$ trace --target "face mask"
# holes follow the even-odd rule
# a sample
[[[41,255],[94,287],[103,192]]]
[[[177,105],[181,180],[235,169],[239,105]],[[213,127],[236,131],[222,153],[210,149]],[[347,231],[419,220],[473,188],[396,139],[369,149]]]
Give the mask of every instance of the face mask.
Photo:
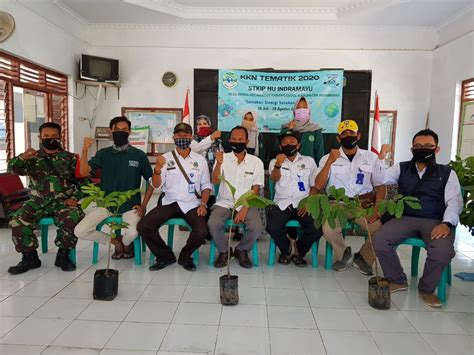
[[[309,109],[307,108],[299,108],[294,111],[294,116],[296,121],[307,121],[309,118]]]
[[[229,142],[231,150],[235,153],[239,153],[243,152],[246,147],[246,143],[244,142]]]
[[[126,145],[128,142],[128,136],[129,136],[128,132],[122,131],[116,131],[112,132],[112,135],[115,146],[119,147],[122,146]]]
[[[46,138],[41,140],[43,147],[49,150],[58,150],[61,146],[60,140],[57,138]]]
[[[188,149],[190,147],[191,143],[191,138],[175,138],[174,141],[176,146],[181,149],[184,150]]]
[[[198,129],[198,135],[201,137],[205,137],[209,136],[212,132],[212,131],[211,127],[210,127],[203,126]]]
[[[255,122],[253,121],[243,120],[242,125],[245,128],[249,130],[249,129],[253,129],[255,126]]]
[[[350,149],[354,148],[357,144],[358,143],[358,139],[357,136],[345,136],[347,137],[340,138],[342,147],[347,148],[345,149]]]
[[[431,149],[422,148],[418,149],[413,149],[412,151],[414,159],[416,162],[425,163],[429,162],[433,159],[435,158],[435,150],[437,149]]]
[[[282,152],[288,157],[290,157],[297,153],[297,145],[286,145],[281,147]]]

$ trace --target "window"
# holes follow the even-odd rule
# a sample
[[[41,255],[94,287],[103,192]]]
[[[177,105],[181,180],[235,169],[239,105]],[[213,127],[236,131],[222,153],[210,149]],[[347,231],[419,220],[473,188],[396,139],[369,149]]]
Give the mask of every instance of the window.
[[[62,129],[61,139],[64,148],[68,149],[68,115],[67,76],[13,56],[0,50],[0,172],[5,171],[7,161],[17,154],[31,147],[37,148],[37,129],[42,122],[55,122],[61,125]]]
[[[461,84],[461,96],[460,115],[458,141],[458,147],[457,154],[464,158],[474,155],[474,78],[464,80]]]

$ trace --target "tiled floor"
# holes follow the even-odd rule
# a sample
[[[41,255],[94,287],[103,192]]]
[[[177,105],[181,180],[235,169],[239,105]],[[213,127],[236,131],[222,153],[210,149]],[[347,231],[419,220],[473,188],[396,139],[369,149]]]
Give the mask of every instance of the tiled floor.
[[[149,272],[147,262],[137,268],[130,259],[112,262],[113,267],[120,270],[119,297],[111,302],[93,301],[92,284],[94,271],[105,266],[105,248],[101,248],[101,260],[97,266],[90,266],[92,250],[90,243],[80,242],[78,246],[78,270],[71,273],[64,273],[53,266],[55,254],[52,238],[54,231],[50,230],[51,252],[41,256],[43,267],[18,276],[7,275],[7,266],[18,263],[19,256],[12,247],[9,230],[0,228],[0,354],[89,354],[118,355],[206,353],[211,354],[380,354],[474,354],[474,282],[464,282],[454,278],[447,303],[439,310],[430,309],[418,298],[415,279],[411,280],[409,291],[393,294],[391,311],[372,310],[367,301],[367,278],[350,268],[340,274],[322,268],[324,255],[319,255],[320,267],[299,269],[292,265],[267,267],[268,237],[259,242],[261,266],[245,271],[233,261],[231,270],[239,276],[240,305],[233,307],[222,307],[219,300],[218,277],[224,272],[207,266],[209,246],[202,246],[200,264],[196,273],[188,273],[176,264],[158,272]],[[457,255],[453,262],[453,271],[474,271],[474,239],[461,230],[457,239]],[[402,246],[399,251],[408,275],[410,264],[410,249]],[[355,251],[360,247],[363,238],[349,237],[348,241]],[[182,245],[185,234],[181,232],[175,236],[175,251]],[[325,241],[321,241],[320,250],[324,253]]]

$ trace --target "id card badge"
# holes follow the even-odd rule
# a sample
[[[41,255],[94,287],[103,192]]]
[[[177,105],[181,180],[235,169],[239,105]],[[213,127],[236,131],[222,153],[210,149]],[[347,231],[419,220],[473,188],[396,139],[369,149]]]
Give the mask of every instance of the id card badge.
[[[298,184],[298,187],[299,191],[303,192],[306,191],[305,186],[303,181],[301,181],[301,177],[298,175],[297,175],[299,180],[297,184]]]
[[[190,193],[194,193],[195,191],[195,184],[192,182],[188,184],[188,192]]]
[[[360,169],[359,168],[359,172],[356,177],[356,184],[363,185],[364,183],[364,175]]]
[[[209,161],[212,162],[214,161],[214,154],[210,149],[207,154],[208,158]]]

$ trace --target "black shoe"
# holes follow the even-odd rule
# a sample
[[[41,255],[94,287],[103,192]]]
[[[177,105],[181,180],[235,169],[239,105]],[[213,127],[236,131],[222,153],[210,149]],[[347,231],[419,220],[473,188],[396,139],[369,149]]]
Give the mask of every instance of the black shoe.
[[[214,263],[214,267],[218,268],[222,268],[226,266],[228,266],[227,265],[229,258],[228,252],[223,252],[225,253],[220,253]]]
[[[184,262],[180,261],[177,263],[182,266],[185,270],[193,272],[197,270],[197,268],[192,259],[191,260],[185,261]]]
[[[286,256],[282,254],[281,253],[278,259],[278,263],[280,264],[287,265],[291,263],[291,256]]]
[[[62,271],[72,271],[76,270],[76,265],[70,260],[69,256],[70,250],[66,249],[59,248],[58,251],[55,262],[55,266],[60,267]]]
[[[355,253],[354,256],[352,264],[353,267],[359,270],[359,272],[363,274],[368,276],[372,276],[373,274],[372,267],[369,265],[367,263],[361,255],[360,253]]]
[[[243,236],[240,232],[236,232],[232,238],[232,240],[238,242],[239,240],[240,242]]]
[[[251,261],[248,256],[248,252],[247,251],[243,251],[236,249],[234,252],[234,258],[235,256],[238,260],[241,267],[249,269],[253,266]]]
[[[168,266],[171,265],[176,262],[176,258],[174,256],[172,259],[164,260],[163,261],[156,259],[156,260],[155,264],[149,267],[150,272],[151,271],[155,271],[163,269]]]
[[[296,266],[299,267],[303,267],[307,266],[307,261],[302,257],[298,255],[293,255],[291,258],[291,259]]]
[[[23,254],[22,259],[17,265],[9,267],[8,272],[15,275],[24,273],[30,270],[31,269],[39,268],[41,266],[41,262],[39,258],[38,257],[37,251],[36,250],[32,252],[25,252],[21,254]]]

